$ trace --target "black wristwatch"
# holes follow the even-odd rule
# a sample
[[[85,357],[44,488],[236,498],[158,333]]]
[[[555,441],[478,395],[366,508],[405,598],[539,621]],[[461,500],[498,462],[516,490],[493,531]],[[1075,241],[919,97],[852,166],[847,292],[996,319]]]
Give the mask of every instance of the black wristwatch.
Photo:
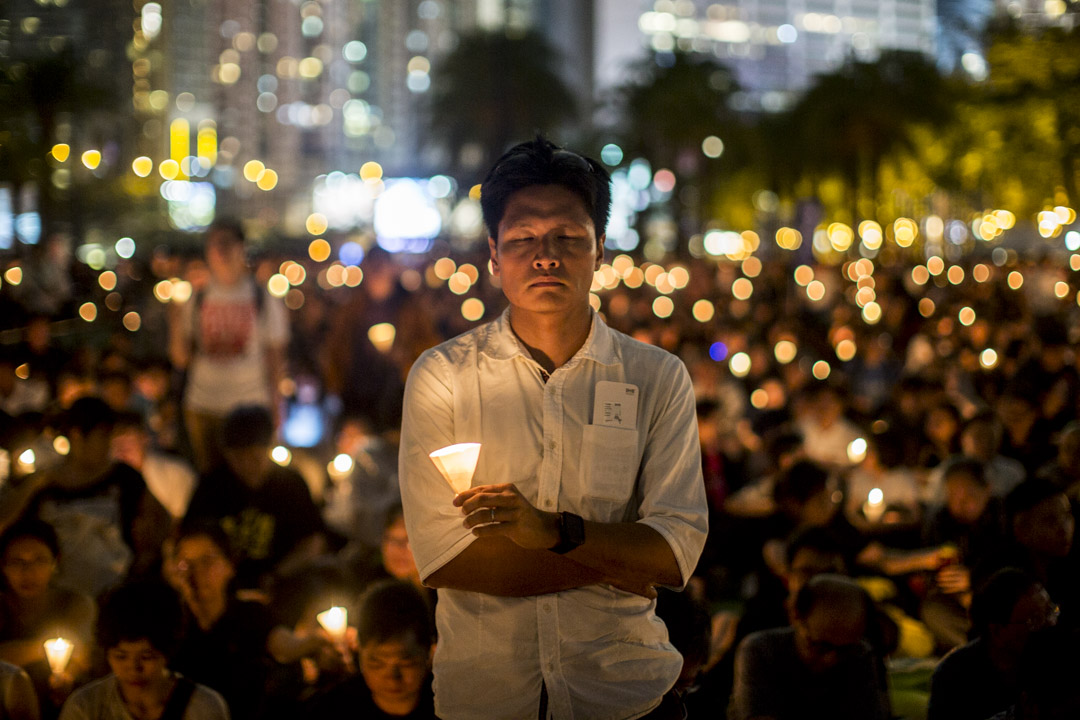
[[[559,537],[559,542],[548,550],[559,554],[564,554],[583,544],[585,540],[584,520],[581,516],[568,512],[560,512],[558,521]]]

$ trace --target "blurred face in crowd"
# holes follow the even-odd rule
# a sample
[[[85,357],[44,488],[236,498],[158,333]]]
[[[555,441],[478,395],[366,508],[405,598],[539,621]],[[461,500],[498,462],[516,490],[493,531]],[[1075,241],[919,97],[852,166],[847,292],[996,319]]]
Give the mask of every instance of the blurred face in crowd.
[[[143,692],[166,677],[167,661],[166,656],[153,647],[148,639],[143,638],[136,641],[121,641],[116,646],[106,649],[106,659],[122,690]]]
[[[997,428],[991,422],[977,422],[966,428],[961,435],[961,449],[964,454],[982,461],[987,462],[997,455],[999,443]]]
[[[803,547],[797,551],[792,559],[785,579],[790,598],[794,598],[805,584],[815,576],[826,573],[844,574],[844,563],[843,558],[833,553],[810,547]]]
[[[866,619],[864,610],[849,603],[834,605],[819,602],[811,609],[806,618],[796,618],[794,624],[797,650],[804,664],[813,673],[825,672],[835,666],[846,656],[862,650]]]
[[[3,555],[2,562],[2,569],[7,586],[18,598],[25,600],[40,598],[45,594],[56,568],[56,558],[48,546],[39,539],[31,537],[17,538],[9,544]]]
[[[581,199],[570,190],[558,185],[538,185],[525,188],[511,195],[497,230],[498,238],[489,238],[489,247],[495,275],[501,279],[503,291],[512,306],[531,313],[557,313],[587,308],[594,273],[602,263],[604,235],[597,237],[594,224]]]
[[[74,428],[70,433],[70,438],[71,447],[68,459],[83,466],[94,466],[108,464],[111,460],[111,451],[112,429],[107,426],[99,426],[85,433]]]
[[[410,545],[403,517],[399,517],[393,524],[384,531],[381,544],[381,549],[384,567],[395,578],[405,580],[412,580],[417,577],[418,573]]]
[[[269,456],[269,448],[263,445],[244,447],[226,447],[221,451],[229,468],[244,484],[253,489],[259,489],[265,482],[267,473],[272,461]]]
[[[1075,527],[1075,521],[1070,503],[1066,495],[1058,494],[1044,500],[1029,509],[1019,513],[1014,519],[1014,533],[1017,541],[1025,547],[1038,553],[1052,557],[1064,557],[1069,554],[1072,545]]]
[[[226,599],[230,583],[235,574],[235,568],[215,542],[203,535],[194,535],[183,538],[176,546],[175,557],[180,576],[189,588],[195,601],[202,603],[220,602]]]
[[[937,445],[949,445],[959,428],[956,418],[952,413],[942,408],[934,408],[929,411],[924,426],[927,437]]]
[[[1048,593],[1041,585],[1035,584],[1017,602],[1013,609],[1008,622],[1002,624],[992,623],[990,627],[991,642],[998,648],[1008,652],[1015,657],[1019,657],[1032,633],[1056,624],[1059,612],[1057,605],[1053,603]]]
[[[230,231],[214,227],[208,234],[206,241],[206,259],[208,268],[215,281],[224,285],[234,285],[242,279],[246,271],[246,261],[243,243]]]
[[[360,653],[360,670],[376,704],[385,710],[412,709],[416,705],[430,666],[430,648],[425,647],[409,634],[402,637],[379,643],[372,642],[362,646]]]
[[[956,472],[947,474],[945,481],[945,488],[946,508],[950,515],[961,524],[970,525],[975,523],[984,512],[991,497],[990,488],[965,472]]]
[[[148,449],[149,439],[144,431],[131,427],[125,427],[114,432],[111,439],[111,455],[114,460],[124,463],[136,469],[141,469]]]

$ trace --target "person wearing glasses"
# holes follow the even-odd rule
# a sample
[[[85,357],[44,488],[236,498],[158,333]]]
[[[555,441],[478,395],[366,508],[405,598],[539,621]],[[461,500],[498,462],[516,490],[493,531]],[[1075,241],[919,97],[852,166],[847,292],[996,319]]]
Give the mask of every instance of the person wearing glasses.
[[[683,664],[655,610],[656,586],[683,587],[690,578],[705,541],[707,510],[695,419],[696,405],[688,372],[677,357],[612,330],[590,306],[590,286],[603,261],[611,179],[601,165],[540,138],[513,147],[496,164],[481,185],[481,203],[488,232],[491,267],[510,306],[497,319],[426,352],[412,367],[405,392],[399,474],[408,533],[422,582],[439,590],[436,614],[439,639],[434,659],[435,712],[442,718],[682,718],[680,703],[670,694]],[[482,443],[472,487],[456,496],[427,454],[460,441]]]

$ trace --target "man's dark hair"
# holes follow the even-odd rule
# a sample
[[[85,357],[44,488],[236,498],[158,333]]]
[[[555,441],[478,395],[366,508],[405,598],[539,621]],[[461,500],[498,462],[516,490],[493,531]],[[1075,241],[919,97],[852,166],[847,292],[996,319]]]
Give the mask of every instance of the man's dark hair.
[[[961,476],[966,476],[982,487],[989,487],[989,481],[986,475],[985,464],[975,459],[964,456],[955,456],[946,460],[943,475],[943,483],[947,483],[950,478]]]
[[[156,650],[170,659],[177,649],[182,632],[183,614],[180,600],[175,591],[163,584],[150,582],[134,582],[117,587],[106,596],[102,603],[97,625],[97,640],[100,647],[105,650],[116,647],[120,642],[137,642],[144,639]]]
[[[830,606],[843,606],[854,599],[861,608],[862,618],[868,625],[874,616],[873,602],[865,590],[856,582],[850,578],[834,574],[821,574],[810,579],[798,592],[794,603],[795,616],[803,620],[807,619],[818,604]]]
[[[0,536],[0,557],[4,554],[12,543],[18,540],[26,538],[35,539],[46,545],[55,558],[59,556],[60,552],[59,540],[56,532],[52,525],[35,517],[27,517],[14,524]]]
[[[199,519],[183,523],[176,533],[174,542],[176,548],[185,540],[195,538],[205,538],[214,544],[226,559],[235,564],[237,559],[233,548],[233,544],[228,535],[219,523],[211,520],[203,519]]]
[[[802,506],[810,499],[826,488],[828,480],[828,472],[823,468],[810,460],[800,460],[784,471],[778,479],[774,491],[774,498],[778,505],[790,502]]]
[[[1046,500],[1064,494],[1062,489],[1047,480],[1037,477],[1025,481],[1016,486],[1006,497],[1005,504],[1007,515],[1011,520],[1019,514],[1027,511]]]
[[[396,580],[387,580],[373,584],[360,596],[359,605],[358,638],[361,647],[372,643],[379,644],[406,637],[412,637],[420,647],[428,648],[434,641],[435,637],[429,604],[418,589],[410,583]]]
[[[226,448],[241,448],[270,445],[274,432],[273,420],[268,409],[260,406],[251,405],[237,407],[229,413],[224,422],[222,430],[222,445]]]
[[[208,227],[206,233],[207,238],[213,232],[218,231],[227,235],[238,244],[244,244],[245,240],[245,234],[241,223],[237,219],[229,217],[223,217],[214,220]]]
[[[799,551],[805,549],[812,550],[819,553],[836,557],[843,566],[846,556],[841,540],[831,529],[824,527],[809,527],[798,532],[790,538],[786,545],[786,557],[789,567]]]
[[[538,136],[533,140],[521,143],[513,147],[498,159],[483,181],[481,188],[481,205],[484,221],[492,238],[498,240],[498,228],[510,197],[518,191],[528,187],[542,185],[558,185],[566,188],[579,197],[593,222],[597,239],[606,231],[611,206],[610,175],[598,162],[557,146],[542,136]]]
[[[1037,585],[1036,580],[1025,572],[1015,568],[1003,568],[992,575],[978,587],[973,595],[970,609],[971,627],[969,639],[985,637],[988,632],[990,624],[1004,624],[1009,622],[1016,604]]]
[[[77,430],[84,436],[93,431],[100,428],[107,428],[111,429],[115,421],[115,412],[101,399],[97,397],[84,397],[75,400],[59,420],[59,425],[62,432],[67,433]]]

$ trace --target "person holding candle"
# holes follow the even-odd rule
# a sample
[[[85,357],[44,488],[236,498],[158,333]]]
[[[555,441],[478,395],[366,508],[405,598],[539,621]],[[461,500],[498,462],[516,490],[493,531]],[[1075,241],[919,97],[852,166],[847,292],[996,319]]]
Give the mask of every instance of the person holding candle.
[[[89,652],[96,607],[91,597],[55,584],[59,553],[59,544],[55,530],[45,522],[30,517],[11,527],[0,539],[0,571],[3,577],[3,590],[0,594],[0,659],[24,668],[30,676],[38,695],[43,718],[54,718],[79,679],[84,679],[90,668]],[[73,645],[67,665],[57,671],[50,668],[44,642],[60,637]]]
[[[610,202],[609,176],[600,164],[538,138],[511,148],[496,164],[483,183],[481,201],[488,230],[491,264],[510,306],[499,319],[426,352],[413,367],[406,385],[399,472],[408,533],[422,581],[439,590],[436,614],[439,640],[434,659],[435,710],[444,718],[681,717],[678,699],[669,694],[683,665],[655,611],[656,585],[683,587],[694,570],[707,533],[707,509],[695,418],[695,401],[688,372],[676,357],[610,329],[590,307],[590,287],[601,264]],[[463,442],[482,443],[472,488],[455,495],[427,455],[440,447]]]
[[[224,700],[217,692],[181,676],[170,669],[170,659],[176,648],[182,620],[180,602],[171,588],[159,584],[133,583],[118,587],[103,600],[97,628],[98,644],[104,651],[110,674],[77,690],[64,705],[59,720],[168,720],[175,717],[184,720],[228,720],[230,716]]]

